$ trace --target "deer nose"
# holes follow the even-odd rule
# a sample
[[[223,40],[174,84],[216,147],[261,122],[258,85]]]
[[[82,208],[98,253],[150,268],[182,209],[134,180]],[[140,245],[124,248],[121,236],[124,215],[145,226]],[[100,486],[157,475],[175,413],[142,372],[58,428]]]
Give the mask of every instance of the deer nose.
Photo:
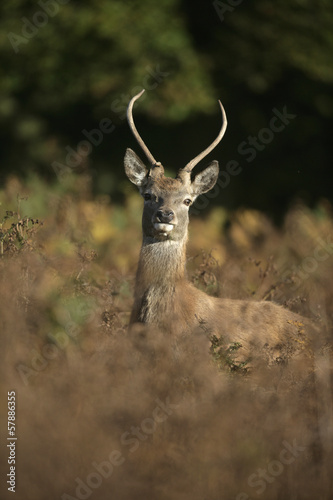
[[[156,218],[157,218],[159,222],[165,223],[169,223],[173,218],[174,216],[174,212],[170,210],[166,210],[162,211],[163,210],[158,210],[156,213]]]

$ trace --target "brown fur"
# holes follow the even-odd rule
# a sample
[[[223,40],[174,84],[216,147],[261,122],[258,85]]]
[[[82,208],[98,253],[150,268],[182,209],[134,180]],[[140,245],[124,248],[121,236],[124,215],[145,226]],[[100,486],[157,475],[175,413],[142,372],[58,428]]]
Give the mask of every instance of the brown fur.
[[[241,355],[244,359],[255,353],[265,355],[270,362],[286,360],[293,354],[306,346],[305,329],[310,327],[309,321],[271,302],[222,299],[212,297],[197,289],[187,281],[185,274],[185,245],[166,241],[142,246],[137,273],[134,304],[131,317],[131,324],[138,323],[152,324],[167,331],[188,334],[199,329],[209,337],[213,335],[224,338],[229,343],[239,342],[242,346]]]

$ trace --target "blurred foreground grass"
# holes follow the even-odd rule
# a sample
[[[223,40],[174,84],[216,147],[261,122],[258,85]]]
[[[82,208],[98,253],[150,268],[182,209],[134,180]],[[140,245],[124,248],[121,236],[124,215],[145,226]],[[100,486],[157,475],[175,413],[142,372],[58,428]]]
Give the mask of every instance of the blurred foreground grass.
[[[255,379],[230,372],[231,363],[222,356],[215,364],[217,349],[208,352],[197,332],[184,341],[184,349],[175,361],[170,340],[157,331],[143,331],[134,339],[127,332],[137,260],[141,243],[141,199],[134,190],[128,193],[124,206],[117,206],[106,196],[92,197],[88,178],[82,177],[51,187],[35,177],[23,184],[16,178],[10,179],[0,194],[1,291],[0,318],[3,361],[1,365],[1,387],[4,392],[16,390],[18,442],[17,469],[17,499],[69,498],[232,499],[267,498],[332,499],[332,480],[328,471],[332,469],[332,363],[330,349],[333,314],[333,228],[332,209],[324,199],[313,211],[297,202],[290,210],[282,228],[278,229],[261,213],[244,209],[230,214],[220,207],[191,218],[188,257],[189,279],[209,293],[224,297],[274,300],[313,319],[321,330],[320,349],[326,355],[314,359],[317,372],[309,374],[304,361],[304,380],[291,380],[289,393],[271,382],[283,368],[261,367]],[[154,408],[167,400],[173,405],[158,422],[151,418]],[[110,453],[116,449],[123,459],[110,470]],[[6,410],[2,407],[2,429],[6,428]]]

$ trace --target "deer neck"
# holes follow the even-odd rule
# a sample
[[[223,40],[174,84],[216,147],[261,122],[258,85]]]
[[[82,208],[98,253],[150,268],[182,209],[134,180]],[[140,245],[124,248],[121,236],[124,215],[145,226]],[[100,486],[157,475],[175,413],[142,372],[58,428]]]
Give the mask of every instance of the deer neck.
[[[141,249],[136,282],[136,291],[139,296],[151,288],[158,289],[163,289],[167,294],[167,290],[174,290],[177,283],[185,279],[186,245],[187,237],[180,241],[175,241],[169,240],[158,242],[152,240],[144,237]]]

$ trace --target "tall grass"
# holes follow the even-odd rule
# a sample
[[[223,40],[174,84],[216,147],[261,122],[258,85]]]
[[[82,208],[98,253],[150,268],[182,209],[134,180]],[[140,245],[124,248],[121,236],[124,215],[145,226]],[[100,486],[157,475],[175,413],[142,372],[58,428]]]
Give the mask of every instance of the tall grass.
[[[267,366],[259,364],[251,373],[234,367],[232,349],[220,352],[221,342],[215,338],[210,351],[200,331],[185,339],[175,355],[172,330],[168,336],[154,328],[143,328],[130,336],[127,330],[136,265],[140,244],[140,200],[135,193],[128,196],[123,207],[117,207],[106,197],[93,197],[84,178],[72,185],[50,188],[35,179],[24,185],[12,178],[0,194],[2,254],[0,264],[1,389],[3,394],[15,389],[17,397],[16,420],[17,424],[16,491],[15,498],[29,500],[83,498],[109,499],[204,500],[289,499],[330,500],[333,495],[331,472],[333,468],[332,441],[332,374],[333,252],[331,207],[324,201],[314,211],[296,203],[287,216],[283,228],[276,229],[263,214],[247,209],[228,215],[220,208],[192,219],[188,261],[189,277],[199,287],[213,294],[225,297],[274,300],[313,319],[320,331],[314,345],[297,364]],[[4,478],[9,466],[5,457],[1,498],[10,498]],[[1,413],[1,428],[6,435],[6,412],[4,408]]]

